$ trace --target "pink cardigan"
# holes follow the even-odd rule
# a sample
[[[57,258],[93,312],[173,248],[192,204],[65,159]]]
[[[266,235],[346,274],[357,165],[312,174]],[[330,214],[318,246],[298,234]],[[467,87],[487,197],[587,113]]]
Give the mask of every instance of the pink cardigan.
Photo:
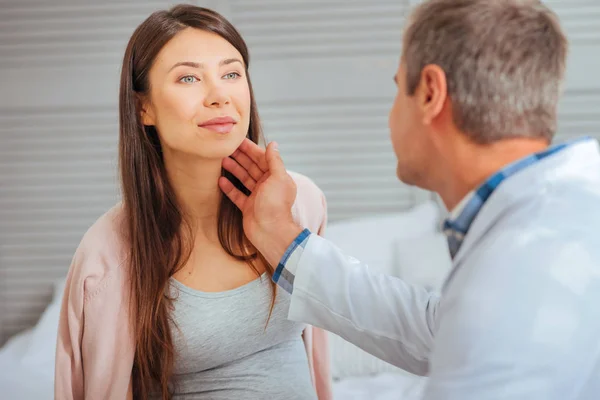
[[[67,278],[60,316],[56,356],[55,383],[55,398],[59,400],[132,399],[131,374],[134,357],[134,345],[127,304],[128,288],[124,263],[126,245],[122,239],[120,226],[122,219],[122,208],[117,205],[100,218],[85,234],[74,256]],[[331,400],[332,394],[327,334],[319,329],[308,326],[303,335],[311,374],[317,395],[319,400]],[[327,219],[326,207],[323,194],[314,183],[302,175],[291,173],[298,187],[298,193],[293,213],[299,223],[314,232],[323,233]]]

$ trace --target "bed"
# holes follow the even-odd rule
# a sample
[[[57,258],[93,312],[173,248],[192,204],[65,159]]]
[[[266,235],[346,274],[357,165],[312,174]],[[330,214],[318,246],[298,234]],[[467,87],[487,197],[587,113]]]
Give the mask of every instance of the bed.
[[[332,224],[326,236],[340,247],[379,270],[434,289],[440,285],[450,266],[444,237],[437,229],[439,222],[439,209],[435,203],[425,203],[409,211],[394,214],[348,221]],[[64,286],[64,279],[54,283],[52,300],[35,326],[12,337],[0,351],[0,397],[4,400],[53,400],[54,351],[61,299]],[[420,398],[426,378],[412,375],[373,357],[335,335],[330,334],[332,373],[334,380],[334,400],[416,400]]]
[[[49,368],[44,367],[40,368],[33,368],[23,361],[23,357],[27,353],[28,347],[32,337],[32,330],[30,329],[19,334],[11,338],[0,351],[0,397],[4,400],[53,400],[53,365]]]

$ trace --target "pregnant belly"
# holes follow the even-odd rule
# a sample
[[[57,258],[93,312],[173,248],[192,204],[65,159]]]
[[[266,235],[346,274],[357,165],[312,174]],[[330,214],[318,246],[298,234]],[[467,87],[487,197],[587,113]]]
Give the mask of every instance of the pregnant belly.
[[[195,399],[228,400],[233,399],[256,400],[316,400],[316,393],[311,381],[305,349],[301,340],[290,341],[259,352],[219,367],[203,371],[175,375],[175,394],[174,399]]]

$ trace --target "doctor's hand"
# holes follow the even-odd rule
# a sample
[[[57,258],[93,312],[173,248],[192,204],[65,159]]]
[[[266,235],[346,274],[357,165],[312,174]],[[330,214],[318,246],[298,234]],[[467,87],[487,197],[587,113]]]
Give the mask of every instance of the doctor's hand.
[[[257,248],[272,266],[276,268],[287,248],[302,231],[301,227],[294,222],[292,215],[292,207],[295,200],[297,191],[295,183],[286,170],[275,142],[270,143],[265,151],[250,140],[246,139],[231,157],[223,159],[223,167],[232,174],[252,193],[248,196],[235,187],[231,181],[224,177],[219,178],[219,186],[226,196],[242,211],[244,232],[253,245]]]

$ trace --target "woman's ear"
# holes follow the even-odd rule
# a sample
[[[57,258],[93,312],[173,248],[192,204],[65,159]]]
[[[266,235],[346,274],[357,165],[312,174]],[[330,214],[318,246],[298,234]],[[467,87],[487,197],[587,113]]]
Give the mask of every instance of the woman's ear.
[[[140,116],[141,121],[144,126],[154,126],[156,123],[154,110],[151,103],[146,97],[147,96],[142,96],[138,95],[137,100],[138,100]]]

